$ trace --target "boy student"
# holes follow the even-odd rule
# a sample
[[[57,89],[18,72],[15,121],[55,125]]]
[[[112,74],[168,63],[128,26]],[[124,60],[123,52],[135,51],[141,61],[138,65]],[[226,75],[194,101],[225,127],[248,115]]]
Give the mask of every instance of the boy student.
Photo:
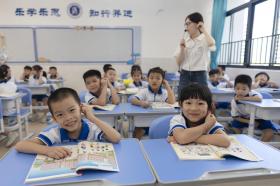
[[[55,66],[51,66],[50,68],[49,66],[49,70],[48,74],[49,74],[48,78],[51,79],[62,79],[61,75],[60,77],[57,71],[57,68]]]
[[[168,81],[164,80],[165,74],[165,73],[160,67],[157,67],[150,69],[148,73],[148,84],[149,82],[148,88],[141,89],[131,100],[131,104],[138,105],[142,107],[146,108],[150,106],[151,102],[166,102],[170,104],[174,104],[176,100],[173,91],[168,83]],[[141,127],[136,127],[134,132],[134,136],[139,139],[144,135],[145,131],[145,129]],[[162,84],[165,88],[164,90],[162,86]]]
[[[217,69],[213,69],[209,71],[209,77],[208,86],[210,89],[217,88],[229,88],[233,87],[232,83],[229,81],[225,79],[224,78],[224,82],[220,81],[220,71]]]
[[[121,101],[115,89],[112,85],[109,80],[105,78],[101,80],[101,73],[97,70],[88,70],[83,74],[83,78],[87,89],[88,91],[85,96],[85,99],[86,103],[95,105],[99,105],[103,106],[110,102],[113,104],[117,104]]]
[[[24,68],[24,70],[21,76],[20,75],[20,80],[22,80],[26,82],[28,81],[30,76],[31,76],[32,68],[31,66],[26,65]]]
[[[218,65],[217,69],[219,70],[220,76],[220,80],[223,81],[227,81],[225,80],[229,81],[230,80],[229,76],[225,73],[226,67],[225,65]]]
[[[48,106],[51,113],[54,121],[58,123],[59,127],[50,129],[50,130],[45,132],[41,132],[37,137],[31,140],[26,140],[18,142],[15,147],[17,151],[27,153],[31,153],[42,154],[52,158],[59,159],[64,158],[71,154],[71,152],[68,148],[57,146],[51,146],[57,144],[68,142],[75,142],[85,140],[91,141],[96,140],[100,141],[104,139],[114,143],[118,143],[121,137],[119,133],[109,125],[98,119],[92,112],[92,108],[88,106],[81,104],[79,97],[75,90],[68,88],[59,88],[53,92],[50,96],[48,100]],[[82,112],[89,121],[83,120],[81,114]]]
[[[255,83],[253,84],[253,88],[279,88],[279,86],[274,82],[268,80],[270,80],[270,76],[265,72],[260,72],[256,74],[255,77]]]
[[[117,80],[117,74],[115,69],[111,67],[106,69],[104,77],[107,78],[112,85],[117,91],[118,93],[121,90],[125,89],[125,87],[121,82],[120,84]]]
[[[250,76],[246,75],[240,75],[236,77],[234,85],[235,95],[235,96],[231,103],[231,114],[233,118],[233,120],[231,124],[231,126],[235,133],[241,133],[243,128],[248,127],[250,113],[245,110],[245,104],[238,102],[243,100],[246,101],[252,101],[261,102],[262,98],[260,94],[255,91],[251,90],[252,80]],[[271,140],[273,136],[273,130],[276,130],[272,124],[271,121],[267,120],[260,119],[256,119],[255,122],[256,128],[257,128],[263,131],[262,137],[261,140],[267,142]]]

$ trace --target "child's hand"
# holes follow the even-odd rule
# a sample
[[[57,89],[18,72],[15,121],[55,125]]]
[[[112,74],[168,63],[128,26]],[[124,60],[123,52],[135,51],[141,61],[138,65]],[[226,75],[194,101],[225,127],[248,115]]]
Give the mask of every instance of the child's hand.
[[[101,81],[101,86],[102,88],[105,87],[107,88],[108,84],[107,86],[108,79],[106,78],[102,78]]]
[[[49,157],[56,159],[61,159],[71,155],[71,153],[72,153],[70,149],[63,147],[47,147],[48,149],[46,155]]]
[[[151,104],[147,101],[141,101],[140,106],[144,108],[148,108],[150,105]]]
[[[204,126],[205,124],[206,130],[205,128],[205,133],[211,129],[217,121],[216,120],[215,116],[209,112],[209,113],[206,118],[205,121]]]
[[[174,137],[175,136],[169,136],[168,135],[167,140],[170,144],[172,142],[173,143],[177,143],[177,142]]]
[[[243,98],[245,97],[241,96],[235,95],[234,99],[236,100],[234,101],[238,101],[245,100]]]
[[[180,44],[180,48],[183,49],[185,48],[185,39],[181,39]]]
[[[81,104],[80,108],[81,106],[81,111],[85,116],[87,119],[89,115],[93,114],[93,111],[91,106],[85,104]]]
[[[165,88],[169,86],[169,85],[168,81],[164,79],[162,82],[162,84]]]

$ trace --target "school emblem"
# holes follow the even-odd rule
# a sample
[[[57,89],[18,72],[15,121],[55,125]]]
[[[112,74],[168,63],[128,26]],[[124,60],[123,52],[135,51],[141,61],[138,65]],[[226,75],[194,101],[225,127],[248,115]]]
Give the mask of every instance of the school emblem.
[[[82,9],[81,5],[80,5],[77,3],[72,3],[68,5],[67,8],[67,13],[70,17],[75,18],[79,18],[82,14]]]

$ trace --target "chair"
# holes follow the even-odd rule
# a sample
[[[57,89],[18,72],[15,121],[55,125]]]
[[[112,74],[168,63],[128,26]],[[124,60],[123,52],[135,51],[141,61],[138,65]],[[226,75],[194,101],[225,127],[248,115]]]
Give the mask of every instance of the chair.
[[[88,92],[84,90],[80,92],[79,95],[80,100],[82,103],[86,103],[85,98],[86,92]]]
[[[127,79],[128,77],[128,73],[122,73],[121,76],[122,81],[123,79]]]
[[[3,110],[2,105],[2,101],[0,98],[0,133],[4,132],[4,126],[3,113],[2,108]]]
[[[166,115],[168,116],[163,116],[152,121],[152,122],[150,126],[149,133],[149,137],[150,139],[167,138],[168,134],[169,127],[169,123],[172,118],[175,115]]]

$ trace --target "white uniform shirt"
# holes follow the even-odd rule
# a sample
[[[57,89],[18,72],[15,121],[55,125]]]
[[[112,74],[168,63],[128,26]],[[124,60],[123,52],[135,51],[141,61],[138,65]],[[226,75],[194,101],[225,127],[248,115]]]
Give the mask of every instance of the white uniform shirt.
[[[0,85],[0,96],[6,96],[4,97],[10,96],[16,93],[17,89],[17,85],[15,83],[11,82],[1,82]],[[12,101],[2,101],[3,113],[5,115],[7,115],[11,113],[15,112],[15,105],[16,107],[14,100],[10,100]]]
[[[133,83],[135,82],[130,83],[128,87],[131,88],[147,88],[148,86],[148,82],[144,81],[140,81],[140,83],[139,84]]]
[[[88,91],[87,91],[85,95],[85,102],[89,104],[92,102],[97,101],[97,99],[100,97],[95,94]],[[107,90],[106,103],[111,103],[111,92],[109,88],[107,88]]]
[[[39,79],[35,79],[33,75],[32,74],[29,78],[28,83],[30,85],[41,85],[39,83]],[[47,79],[44,77],[42,77],[42,79],[43,83],[41,84],[46,84],[47,83]]]
[[[244,103],[240,103],[239,101],[235,101],[234,98],[231,102],[231,116],[234,117],[250,118],[250,111],[246,109],[246,107]],[[262,98],[262,95],[259,93],[253,90],[250,91],[248,96],[253,96],[257,95],[258,97]]]
[[[57,144],[69,142],[75,142],[87,140],[88,141],[103,141],[104,134],[103,131],[94,124],[88,121],[84,120],[82,120],[82,127],[81,132],[78,138],[79,139],[71,139],[68,134],[68,131],[64,129],[59,127],[51,128],[50,130],[42,132],[37,136],[37,139],[41,140],[44,144],[48,146],[52,146],[53,144]]]
[[[177,128],[182,128],[184,129],[189,128],[191,127],[187,125],[186,120],[182,115],[183,114],[178,114],[180,115],[175,115],[170,121],[170,125],[168,133],[169,136],[172,136],[173,134],[173,130]],[[207,133],[208,134],[214,134],[218,131],[220,130],[224,131],[224,127],[220,123],[216,122],[213,126]]]
[[[193,39],[189,38],[188,36],[185,40],[185,59],[182,63],[181,65],[181,69],[188,71],[206,71],[210,60],[208,54],[209,56],[209,50],[211,51],[215,51],[216,47],[214,46],[209,47],[204,34],[200,34],[199,36]],[[178,56],[180,52],[180,47],[179,45],[174,55]]]
[[[215,86],[209,79],[208,81],[208,85],[209,89],[222,88],[227,88],[227,83],[225,82],[218,82],[217,86],[216,84]]]
[[[140,91],[135,95],[133,96],[142,101],[155,102],[166,102],[168,98],[168,94],[166,89],[163,89],[161,86],[158,92],[157,93],[153,92],[150,86],[146,87],[148,88],[140,89]]]

